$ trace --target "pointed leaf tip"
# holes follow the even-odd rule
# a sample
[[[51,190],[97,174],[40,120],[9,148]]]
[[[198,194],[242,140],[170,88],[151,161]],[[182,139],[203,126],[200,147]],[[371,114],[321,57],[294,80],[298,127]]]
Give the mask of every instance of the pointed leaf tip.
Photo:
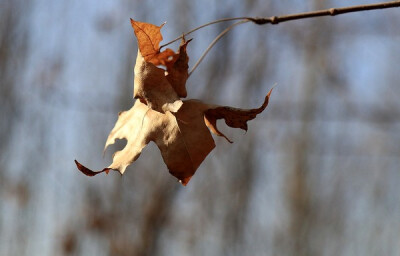
[[[227,138],[223,133],[219,131],[217,127],[217,123],[216,123],[218,119],[225,119],[225,123],[229,126],[233,128],[241,128],[247,132],[248,128],[247,122],[255,118],[259,114],[267,107],[272,90],[272,88],[267,94],[262,105],[258,108],[250,109],[243,109],[228,107],[219,106],[213,107],[205,111],[204,119],[206,124],[210,131],[216,135],[224,137],[228,142],[232,143],[232,141]]]
[[[93,171],[89,169],[81,164],[76,160],[74,160],[77,167],[79,171],[80,171],[84,174],[88,176],[94,176],[105,171],[107,175],[111,169],[112,168],[104,168],[103,170],[99,171]]]
[[[188,177],[187,177],[183,179],[177,181],[180,183],[184,186],[186,187],[192,176]]]

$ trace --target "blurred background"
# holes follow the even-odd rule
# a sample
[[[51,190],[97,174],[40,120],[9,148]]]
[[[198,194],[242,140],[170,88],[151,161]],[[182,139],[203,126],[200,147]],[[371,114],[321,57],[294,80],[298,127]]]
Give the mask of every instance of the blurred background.
[[[120,112],[132,107],[133,69],[138,47],[128,18],[158,24],[168,21],[162,31],[166,42],[197,26],[219,18],[242,16],[268,16],[370,3],[375,1],[347,0],[278,1],[260,0],[185,1],[137,0],[100,1],[0,0],[0,255],[305,255],[400,255],[400,86],[400,9],[391,9],[288,22],[276,26],[245,24],[235,28],[214,47],[187,82],[188,95],[206,102],[243,108],[259,107],[267,91],[277,82],[268,108],[249,124],[249,132],[230,128],[220,121],[221,130],[235,142],[231,145],[222,138],[215,138],[217,146],[200,167],[187,187],[182,187],[168,171],[155,144],[148,145],[137,162],[131,165],[122,177],[116,172],[91,178],[85,176],[76,169],[74,158],[94,170],[110,165],[112,153],[125,145],[123,141],[110,148],[102,159],[103,145]],[[208,45],[228,24],[224,23],[205,28],[191,35],[194,40],[188,45],[191,67]]]

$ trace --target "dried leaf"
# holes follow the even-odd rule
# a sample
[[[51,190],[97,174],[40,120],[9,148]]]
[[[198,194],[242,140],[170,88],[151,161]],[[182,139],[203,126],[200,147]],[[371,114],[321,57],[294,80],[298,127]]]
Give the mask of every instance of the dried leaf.
[[[161,152],[163,159],[167,166],[171,174],[180,180],[183,185],[187,184],[205,158],[212,150],[215,146],[214,141],[204,122],[203,116],[207,105],[195,100],[187,100],[189,101],[184,101],[182,106],[177,113],[173,114],[169,112],[165,115],[168,118],[164,124],[166,128],[163,129],[155,141]]]
[[[131,24],[133,28],[138,41],[138,46],[141,53],[145,60],[155,65],[165,65],[169,58],[174,56],[177,54],[173,50],[167,49],[162,52],[160,52],[159,44],[163,38],[160,31],[162,27],[163,27],[165,23],[160,26],[157,26],[152,24],[136,21],[131,18]]]
[[[100,173],[105,172],[106,172],[107,175],[111,169],[109,168],[104,168],[103,170],[99,171],[93,171],[80,164],[77,160],[75,160],[75,164],[76,164],[78,169],[83,173],[88,176],[94,176]]]
[[[183,38],[181,43],[177,57],[173,60],[166,63],[167,69],[167,75],[166,77],[168,81],[172,86],[176,92],[179,97],[183,98],[187,97],[186,84],[188,77],[188,66],[189,58],[186,51],[186,48],[191,39],[187,41]]]
[[[226,124],[231,127],[247,130],[247,121],[252,120],[267,107],[272,88],[268,93],[261,107],[247,110],[222,106],[205,104],[197,100],[190,100],[182,101],[179,97],[186,97],[186,81],[188,77],[188,56],[186,50],[187,44],[191,40],[182,42],[178,54],[171,56],[168,52],[159,53],[159,43],[162,39],[160,32],[162,26],[158,27],[153,25],[132,20],[131,21],[138,39],[139,50],[134,71],[135,75],[134,82],[134,97],[139,99],[130,110],[120,113],[115,126],[110,133],[106,142],[105,149],[117,139],[127,139],[127,144],[122,150],[114,153],[112,165],[97,172],[93,171],[75,161],[79,170],[90,177],[102,172],[107,172],[112,169],[116,170],[123,174],[128,166],[139,157],[143,148],[151,141],[155,142],[161,153],[163,159],[171,174],[180,180],[183,185],[187,184],[207,155],[216,147],[210,132],[224,137],[231,142],[224,134],[219,131],[216,124],[218,119],[225,119]],[[159,63],[166,66],[167,70],[156,67]]]
[[[117,123],[111,132],[106,142],[105,149],[110,145],[114,143],[116,139],[127,139],[127,143],[123,150],[116,152],[113,157],[113,162],[109,167],[97,172],[91,170],[76,162],[78,169],[87,175],[93,176],[109,169],[117,170],[123,175],[127,166],[136,160],[140,155],[143,148],[151,141],[155,142],[160,150],[164,161],[170,171],[170,173],[181,181],[183,185],[186,185],[201,163],[209,153],[216,146],[213,139],[203,120],[203,116],[207,106],[199,101],[191,100],[184,102],[182,106],[177,113],[173,114],[170,111],[164,114],[153,110],[139,101],[136,101],[133,107],[128,111],[120,113]]]
[[[205,120],[207,125],[214,134],[223,137],[231,143],[233,142],[226,137],[226,136],[217,129],[216,122],[219,119],[225,119],[225,123],[229,126],[235,128],[240,128],[246,131],[248,130],[247,121],[248,121],[253,119],[266,108],[269,102],[269,98],[272,92],[272,88],[266,96],[264,102],[261,107],[254,109],[245,110],[236,108],[228,107],[217,107],[208,109],[205,113]]]
[[[115,153],[113,157],[113,163],[108,167],[98,172],[93,171],[76,162],[79,169],[87,175],[92,176],[111,169],[118,170],[122,175],[125,171],[126,167],[136,160],[140,155],[143,148],[151,141],[155,142],[161,152],[162,157],[168,168],[170,173],[181,181],[183,185],[187,184],[196,171],[198,167],[215,146],[215,143],[207,127],[207,119],[211,124],[211,131],[218,135],[226,137],[216,129],[216,120],[223,118],[229,126],[242,129],[247,130],[247,121],[253,119],[266,108],[272,89],[267,95],[263,104],[260,108],[246,110],[205,104],[200,101],[194,100],[183,101],[179,110],[175,113],[168,112],[162,113],[153,110],[139,101],[136,101],[133,107],[128,111],[120,113],[117,123],[111,132],[106,142],[105,149],[110,145],[114,143],[116,139],[127,139],[127,143],[124,149]],[[214,128],[217,132],[213,131]]]
[[[140,51],[138,51],[136,62],[134,70],[135,77],[134,78],[134,98],[139,98],[144,103],[154,110],[163,113],[166,111],[176,112],[182,104],[182,102],[177,94],[174,89],[168,81],[165,75],[165,70],[157,67],[153,64],[149,62],[146,62],[142,56]]]

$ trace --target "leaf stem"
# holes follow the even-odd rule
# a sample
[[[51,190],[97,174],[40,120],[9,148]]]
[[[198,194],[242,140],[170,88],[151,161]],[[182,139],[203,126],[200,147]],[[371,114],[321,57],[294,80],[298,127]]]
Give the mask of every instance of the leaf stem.
[[[191,77],[190,76],[197,67],[199,65],[206,55],[215,44],[227,33],[236,26],[245,23],[250,22],[250,20],[241,20],[231,25],[224,30],[212,41],[204,52],[199,59],[194,65],[192,69],[188,74],[188,77]]]
[[[236,17],[232,18],[226,18],[220,19],[204,24],[193,29],[185,33],[171,41],[168,42],[160,46],[160,49],[179,40],[185,36],[190,34],[202,28],[215,24],[223,22],[238,20],[250,20],[253,18],[249,17]]]

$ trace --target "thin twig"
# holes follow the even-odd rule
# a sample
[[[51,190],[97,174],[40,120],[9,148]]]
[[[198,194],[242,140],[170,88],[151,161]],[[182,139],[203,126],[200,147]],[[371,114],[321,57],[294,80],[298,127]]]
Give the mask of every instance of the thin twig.
[[[216,20],[197,27],[167,43],[160,46],[160,49],[166,46],[179,40],[184,36],[188,35],[204,27],[218,23],[236,20],[249,20],[256,24],[260,25],[269,24],[276,24],[281,23],[286,21],[302,19],[315,17],[328,16],[333,16],[347,13],[365,11],[379,9],[383,9],[396,7],[400,7],[400,1],[392,1],[390,2],[385,2],[374,4],[362,5],[354,6],[339,8],[332,8],[323,10],[307,12],[287,15],[266,17],[241,17],[225,18]]]
[[[199,59],[195,64],[192,69],[188,74],[189,77],[201,62],[209,51],[217,42],[220,38],[221,38],[233,28],[238,25],[245,23],[250,22],[249,20],[241,20],[241,21],[234,23],[228,27],[217,36],[210,44],[204,52]]]
[[[193,29],[188,32],[184,33],[180,36],[171,41],[160,46],[160,49],[179,40],[185,36],[186,36],[200,29],[208,26],[211,25],[223,22],[231,21],[236,20],[249,20],[253,18],[249,17],[235,17],[233,18],[226,18],[220,19],[204,24]]]
[[[301,19],[317,17],[326,16],[334,16],[347,13],[389,8],[400,7],[400,0],[397,1],[385,2],[373,4],[352,6],[348,7],[338,8],[333,8],[322,10],[292,14],[279,16],[263,17],[242,17],[226,18],[213,21],[200,26],[193,29],[188,32],[183,34],[175,39],[161,46],[160,49],[178,40],[187,35],[207,26],[222,22],[237,20],[241,20],[233,24],[220,33],[210,44],[189,73],[189,77],[204,58],[205,56],[220,38],[221,38],[234,27],[240,24],[242,24],[250,21],[256,24],[260,25],[269,24],[273,24],[273,25],[292,20],[297,20]]]
[[[365,11],[379,9],[383,9],[396,7],[400,7],[400,1],[392,1],[390,2],[386,2],[374,4],[362,5],[354,6],[339,8],[332,8],[323,10],[294,14],[279,16],[272,16],[268,18],[248,18],[253,22],[259,25],[268,24],[276,24],[281,23],[286,21],[302,19],[315,17],[326,16],[333,16],[347,13]]]

